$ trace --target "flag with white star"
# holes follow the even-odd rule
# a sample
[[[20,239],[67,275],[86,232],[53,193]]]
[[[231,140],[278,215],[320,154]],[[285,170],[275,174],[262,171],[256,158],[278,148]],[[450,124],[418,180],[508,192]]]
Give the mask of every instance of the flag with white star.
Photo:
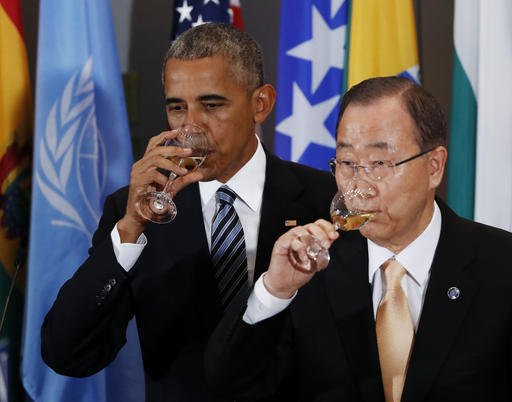
[[[241,16],[239,0],[175,0],[174,7],[173,38],[190,28],[200,25],[206,22],[219,22],[228,24],[232,24],[236,27],[243,30],[243,21]]]
[[[339,104],[343,86],[345,46],[348,8],[348,0],[303,0],[299,6],[296,0],[281,0],[280,41],[279,45],[276,120],[275,151],[282,158],[298,162],[324,170],[328,169],[328,160],[335,154],[335,128]]]

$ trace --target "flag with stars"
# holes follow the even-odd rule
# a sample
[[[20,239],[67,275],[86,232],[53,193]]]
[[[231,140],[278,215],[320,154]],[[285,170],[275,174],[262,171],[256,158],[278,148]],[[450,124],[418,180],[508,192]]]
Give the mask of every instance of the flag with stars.
[[[345,46],[348,10],[348,0],[304,0],[299,7],[296,0],[281,0],[280,38],[278,60],[278,73],[276,117],[275,151],[281,158],[291,160],[324,170],[328,169],[327,161],[335,154],[335,128],[339,103],[343,87]]]
[[[206,22],[219,22],[228,24],[232,24],[236,27],[242,30],[244,29],[239,0],[177,0],[175,3],[173,29],[172,38],[192,27],[200,25]]]

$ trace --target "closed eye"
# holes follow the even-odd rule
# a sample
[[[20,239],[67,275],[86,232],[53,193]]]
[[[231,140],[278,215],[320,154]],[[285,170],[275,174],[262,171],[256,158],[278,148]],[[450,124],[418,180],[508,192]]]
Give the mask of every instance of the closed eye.
[[[185,105],[179,104],[168,104],[167,106],[167,110],[171,112],[178,112],[186,110],[186,109]]]
[[[372,161],[372,166],[376,167],[389,166],[391,165],[391,163],[390,161],[382,160],[378,160],[373,162]]]
[[[225,105],[223,104],[225,103],[211,102],[206,102],[208,103],[203,103],[203,106],[207,109],[214,109],[218,108]]]

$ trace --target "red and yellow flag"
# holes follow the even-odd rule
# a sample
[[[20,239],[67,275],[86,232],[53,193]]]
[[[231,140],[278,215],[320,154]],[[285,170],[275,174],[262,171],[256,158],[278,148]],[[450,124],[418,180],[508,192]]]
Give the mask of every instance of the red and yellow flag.
[[[31,150],[33,122],[32,100],[30,90],[27,55],[22,25],[20,0],[0,0],[0,306],[4,306],[15,269],[15,264],[26,251],[28,240],[30,201],[31,166]],[[3,378],[2,396],[10,401],[24,401],[24,393],[19,376],[20,368],[20,349],[23,308],[23,293],[25,270],[21,270],[17,282],[18,287],[12,293],[3,328],[0,337],[0,346],[2,355],[7,357],[7,367],[3,362],[2,373],[8,370],[7,379]]]
[[[14,269],[14,262],[21,247],[26,248],[28,233],[30,198],[30,169],[33,120],[32,100],[30,90],[27,56],[22,25],[20,0],[0,0],[0,263],[4,271],[11,275]]]

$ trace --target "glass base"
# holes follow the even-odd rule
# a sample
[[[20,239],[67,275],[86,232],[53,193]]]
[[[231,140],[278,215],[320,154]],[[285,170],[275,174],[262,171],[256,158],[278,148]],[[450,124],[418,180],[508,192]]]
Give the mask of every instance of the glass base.
[[[296,269],[307,273],[311,273],[325,269],[330,260],[329,251],[321,245],[321,243],[319,239],[312,235],[301,235],[298,239],[300,240],[308,258],[306,261],[302,261],[294,251],[290,250],[290,258]]]
[[[144,218],[154,223],[163,224],[168,223],[175,219],[177,212],[176,206],[172,199],[168,194],[161,192],[151,192],[142,196],[137,203],[137,208],[140,215]]]

